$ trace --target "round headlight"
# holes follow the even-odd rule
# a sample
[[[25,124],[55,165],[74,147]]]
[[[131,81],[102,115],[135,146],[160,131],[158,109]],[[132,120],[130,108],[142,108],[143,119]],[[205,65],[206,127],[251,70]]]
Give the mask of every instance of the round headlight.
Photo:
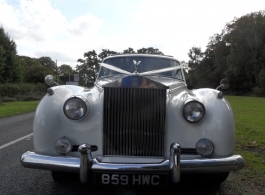
[[[182,113],[185,120],[191,123],[197,123],[201,121],[204,117],[205,115],[205,108],[203,104],[197,101],[190,101],[186,103],[183,108]]]
[[[69,138],[66,137],[62,137],[58,139],[57,140],[55,143],[55,151],[60,154],[65,154],[69,153],[72,149],[72,144]]]
[[[85,102],[81,99],[76,97],[74,97],[67,100],[64,105],[64,112],[66,116],[70,119],[74,120],[78,120],[84,117],[87,111],[87,106]]]
[[[206,139],[202,139],[198,141],[196,145],[196,150],[198,154],[204,157],[204,156],[208,156],[211,155],[214,149],[213,143],[210,140]]]

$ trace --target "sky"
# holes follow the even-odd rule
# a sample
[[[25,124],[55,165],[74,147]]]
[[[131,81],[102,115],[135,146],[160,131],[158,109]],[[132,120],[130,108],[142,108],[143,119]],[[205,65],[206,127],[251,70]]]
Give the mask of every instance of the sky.
[[[104,48],[118,52],[122,52],[130,47],[136,50],[145,47],[153,47],[158,49],[166,55],[170,55],[181,61],[189,61],[188,52],[193,47],[199,47],[204,51],[209,41],[210,37],[217,33],[220,34],[227,23],[231,22],[235,17],[239,18],[244,15],[262,10],[265,10],[265,5],[264,0],[0,0],[0,24],[8,35],[12,39],[16,42],[18,55],[22,55],[37,58],[44,56],[50,57],[53,61],[57,61],[57,65],[67,64],[71,66],[75,69],[79,58],[84,59],[84,53],[94,50],[99,54]]]

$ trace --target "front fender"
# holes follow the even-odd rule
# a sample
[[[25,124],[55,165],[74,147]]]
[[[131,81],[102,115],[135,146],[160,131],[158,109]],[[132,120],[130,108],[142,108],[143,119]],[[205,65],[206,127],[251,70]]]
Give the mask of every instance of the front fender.
[[[84,143],[94,144],[98,146],[98,151],[102,150],[100,145],[102,139],[100,135],[100,131],[102,128],[102,112],[98,111],[101,109],[102,111],[102,94],[95,88],[89,90],[85,88],[74,86],[58,86],[52,88],[55,94],[51,95],[45,95],[38,105],[35,115],[33,125],[33,132],[34,148],[36,153],[50,155],[58,155],[54,149],[54,144],[58,138],[65,136],[69,138],[72,141],[73,145],[80,145]],[[86,98],[89,109],[89,113],[81,120],[76,121],[68,119],[65,115],[63,109],[64,104],[69,98],[77,95]],[[75,152],[70,155],[75,156],[81,155],[77,152]],[[97,155],[97,152],[93,153]]]
[[[206,138],[212,141],[214,146],[214,151],[211,157],[219,157],[230,156],[234,153],[235,139],[235,129],[233,112],[231,106],[225,98],[217,98],[219,91],[211,89],[199,89],[191,91],[188,90],[183,92],[176,95],[172,94],[170,105],[168,106],[167,123],[166,127],[168,144],[175,142],[178,142],[181,146],[181,148],[195,148],[197,142],[202,138]],[[188,122],[183,118],[182,114],[182,110],[184,103],[188,98],[192,98],[198,100],[204,104],[206,110],[206,114],[203,120],[197,124],[193,124]]]

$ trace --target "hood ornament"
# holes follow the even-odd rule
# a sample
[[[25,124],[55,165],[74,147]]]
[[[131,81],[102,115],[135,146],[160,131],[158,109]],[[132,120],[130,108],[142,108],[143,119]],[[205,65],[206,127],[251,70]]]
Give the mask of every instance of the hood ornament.
[[[138,70],[137,72],[137,66],[142,62],[140,61],[136,62],[138,61],[133,60],[134,66],[135,64],[135,69],[134,74],[139,74]]]

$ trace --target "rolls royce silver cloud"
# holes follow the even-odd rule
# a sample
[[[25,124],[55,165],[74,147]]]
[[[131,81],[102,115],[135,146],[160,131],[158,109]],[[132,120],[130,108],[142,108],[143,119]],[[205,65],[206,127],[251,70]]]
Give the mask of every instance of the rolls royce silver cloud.
[[[235,126],[232,108],[219,89],[227,88],[229,84],[227,80],[222,80],[219,87],[215,89],[206,88],[191,90],[187,88],[184,73],[186,67],[181,65],[179,61],[170,56],[139,54],[125,54],[106,57],[102,63],[93,88],[89,89],[84,87],[68,85],[56,85],[53,76],[49,75],[45,78],[46,83],[51,86],[39,104],[35,114],[33,125],[33,131],[34,151],[28,151],[23,154],[20,161],[23,166],[27,168],[50,170],[54,181],[62,181],[66,176],[74,173],[78,174],[81,182],[99,185],[150,186],[163,186],[180,182],[182,178],[198,175],[214,183],[221,183],[228,177],[229,172],[239,170],[244,167],[245,161],[242,156],[234,154],[235,142]]]

